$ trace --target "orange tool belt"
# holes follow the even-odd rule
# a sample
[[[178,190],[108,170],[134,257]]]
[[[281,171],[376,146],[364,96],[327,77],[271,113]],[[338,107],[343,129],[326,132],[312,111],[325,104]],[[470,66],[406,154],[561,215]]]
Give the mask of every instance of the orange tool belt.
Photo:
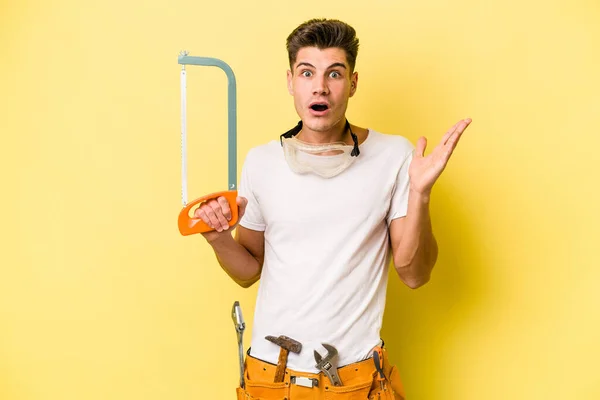
[[[382,348],[383,360],[383,370],[385,377],[383,384],[378,379],[378,375],[373,358],[341,367],[337,371],[344,386],[333,386],[326,375],[322,373],[317,374],[302,372],[286,369],[284,382],[274,383],[276,365],[262,361],[247,354],[245,362],[245,389],[237,387],[237,400],[317,400],[321,399],[334,400],[405,400],[404,389],[397,368],[390,365],[386,350]]]

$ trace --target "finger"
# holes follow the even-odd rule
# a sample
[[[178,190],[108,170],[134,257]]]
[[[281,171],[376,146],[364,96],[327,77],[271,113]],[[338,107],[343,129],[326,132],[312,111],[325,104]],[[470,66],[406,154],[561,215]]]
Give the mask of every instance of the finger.
[[[452,151],[456,146],[464,130],[463,130],[455,132],[455,133],[446,143],[445,147],[450,151]]]
[[[445,135],[442,142],[444,146],[455,146],[458,139],[472,120],[468,118],[460,121],[454,126],[453,130]]]
[[[456,127],[456,133],[462,133],[470,124],[472,120],[469,118],[462,120],[460,124]]]
[[[214,229],[214,225],[213,225],[209,216],[203,207],[206,206],[203,204],[195,211],[194,216],[196,218],[200,218],[203,222],[209,226],[209,227]]]
[[[228,202],[226,198],[222,196],[217,199],[217,200],[221,207],[222,212],[227,221],[230,221],[232,216],[231,215],[231,210]]]
[[[220,232],[221,225],[217,214],[214,207],[212,206],[211,202],[207,202],[202,208],[202,209],[207,215],[209,219],[209,226],[214,229]]]
[[[240,220],[243,216],[245,214],[245,210],[247,206],[248,202],[248,200],[246,198],[239,196],[236,198],[236,202],[238,206],[238,220]]]
[[[441,143],[442,144],[444,145],[452,135],[455,131],[458,126],[462,121],[463,120],[456,122],[444,135],[442,138]]]
[[[452,149],[455,147],[463,133],[469,125],[471,123],[471,119],[466,119],[461,122],[456,128],[454,134],[450,137],[446,143],[446,145],[452,148]]]
[[[420,137],[417,142],[415,152],[417,156],[423,157],[424,155],[425,150],[427,146],[427,139],[424,137]]]
[[[223,230],[227,230],[229,227],[228,223],[226,219],[223,214],[223,211],[219,202],[215,200],[211,200],[208,204],[212,209],[216,218],[215,228],[219,233]]]

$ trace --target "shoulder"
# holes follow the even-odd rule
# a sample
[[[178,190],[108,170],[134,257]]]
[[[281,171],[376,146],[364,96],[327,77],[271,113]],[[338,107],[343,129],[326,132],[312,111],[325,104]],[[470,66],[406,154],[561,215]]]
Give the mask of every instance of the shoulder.
[[[278,156],[282,154],[281,147],[279,141],[273,140],[269,142],[261,145],[259,145],[254,147],[249,150],[246,156],[245,164],[259,164],[266,161]]]
[[[403,154],[407,156],[411,155],[415,147],[410,141],[410,140],[403,136],[398,134],[383,133],[369,128],[369,134],[367,138],[367,142],[370,147],[376,148],[378,152],[392,153],[396,155]]]
[[[405,137],[399,134],[384,133],[377,131],[373,129],[369,129],[369,136],[370,134],[374,140],[384,143],[388,145],[392,145],[400,147],[405,147],[410,148],[414,147],[410,141]]]

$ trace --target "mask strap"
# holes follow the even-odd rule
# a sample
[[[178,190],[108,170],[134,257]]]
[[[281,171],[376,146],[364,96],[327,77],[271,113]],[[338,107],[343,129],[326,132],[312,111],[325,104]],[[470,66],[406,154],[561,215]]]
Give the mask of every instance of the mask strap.
[[[356,134],[354,134],[349,123],[347,119],[346,120],[345,130],[349,130],[354,144],[354,147],[350,155],[356,157],[360,154],[358,143],[358,139]],[[283,147],[283,138],[289,139],[298,134],[302,129],[302,121],[299,121],[297,125],[293,128],[281,135],[280,136],[280,143]]]
[[[346,124],[345,129],[349,130],[354,143],[354,147],[351,153],[351,156],[357,157],[360,153],[358,145],[358,140],[357,135],[355,135],[351,129],[350,125],[347,119],[346,120]]]
[[[302,127],[302,121],[299,121],[297,125],[296,126],[280,136],[280,141],[282,147],[283,145],[283,138],[289,139],[296,135],[301,131]]]

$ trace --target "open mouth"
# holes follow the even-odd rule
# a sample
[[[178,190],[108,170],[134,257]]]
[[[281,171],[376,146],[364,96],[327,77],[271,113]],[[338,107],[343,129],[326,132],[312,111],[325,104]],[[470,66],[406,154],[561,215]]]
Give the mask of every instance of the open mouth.
[[[328,109],[328,105],[326,104],[317,103],[312,105],[311,104],[310,108],[315,111],[320,112],[326,111]]]

